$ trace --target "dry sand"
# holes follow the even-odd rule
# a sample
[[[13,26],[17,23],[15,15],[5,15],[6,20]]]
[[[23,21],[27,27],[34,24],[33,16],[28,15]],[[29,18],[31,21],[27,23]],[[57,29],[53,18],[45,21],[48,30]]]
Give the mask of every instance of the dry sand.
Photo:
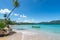
[[[0,37],[0,40],[6,40],[10,37],[8,36],[6,37]]]
[[[18,32],[20,33],[16,33],[12,35],[8,36],[0,37],[0,40],[21,40],[22,34],[23,33]]]

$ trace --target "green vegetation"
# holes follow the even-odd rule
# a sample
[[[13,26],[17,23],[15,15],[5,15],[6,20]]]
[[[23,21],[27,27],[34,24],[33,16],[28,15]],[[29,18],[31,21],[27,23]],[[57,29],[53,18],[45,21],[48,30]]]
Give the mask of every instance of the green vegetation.
[[[7,24],[12,25],[16,23],[15,21],[11,21],[10,19],[8,20],[6,21],[8,21]],[[6,25],[5,21],[6,23],[5,19],[0,19],[0,23],[5,23]]]
[[[6,28],[4,27],[6,26],[5,22],[0,22],[0,29]]]
[[[4,18],[6,19],[0,19],[0,35],[4,35],[5,34],[6,35],[12,32],[12,29],[8,26],[14,24],[15,24],[15,22],[10,20],[10,16],[9,18],[10,15],[14,10],[16,8],[20,5],[19,4],[18,0],[13,0],[13,3],[14,7],[9,14],[4,14]],[[5,29],[3,28],[7,28],[7,30]]]
[[[54,21],[46,22],[41,22],[37,24],[60,24],[60,20],[52,20]]]
[[[2,29],[8,25],[12,25],[15,24],[15,21],[11,21],[9,17],[10,15],[14,10],[14,9],[19,7],[19,3],[18,0],[13,0],[13,3],[14,7],[9,14],[4,14],[4,18],[6,19],[0,19],[0,30],[2,27]]]
[[[12,25],[33,25],[37,24],[35,25],[40,24],[60,24],[60,20],[56,20],[48,22],[44,22],[36,23],[24,23],[22,22],[18,23],[14,21],[12,21],[9,19],[10,20],[6,20],[8,21],[7,24]],[[5,22],[5,20],[4,19],[0,19],[0,22]]]
[[[9,24],[13,25],[11,24],[15,24],[15,22],[10,20],[9,15],[10,17],[10,15],[14,10],[15,8],[19,7],[19,3],[18,0],[13,0],[13,3],[14,7],[9,14],[4,14],[4,16],[5,20],[2,21],[4,21],[6,25],[5,26],[9,25]],[[0,26],[1,26],[1,25],[0,24]]]
[[[9,15],[10,17],[10,14],[16,9],[14,8],[18,8],[19,7],[19,3],[18,0],[13,0],[13,3],[14,7],[8,15],[5,15],[6,23],[7,25],[11,24],[15,24],[15,22],[10,20]]]

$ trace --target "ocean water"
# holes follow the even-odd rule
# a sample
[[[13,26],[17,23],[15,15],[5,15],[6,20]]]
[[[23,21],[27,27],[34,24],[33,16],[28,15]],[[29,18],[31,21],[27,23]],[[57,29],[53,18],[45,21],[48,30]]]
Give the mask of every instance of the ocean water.
[[[21,30],[32,30],[36,31],[34,30],[39,31],[44,31],[54,33],[60,34],[60,25],[55,25],[57,24],[53,25],[50,24],[50,25],[45,24],[47,25],[41,24],[37,25],[12,25],[11,27],[12,29]],[[40,26],[40,28],[32,28],[32,26]]]

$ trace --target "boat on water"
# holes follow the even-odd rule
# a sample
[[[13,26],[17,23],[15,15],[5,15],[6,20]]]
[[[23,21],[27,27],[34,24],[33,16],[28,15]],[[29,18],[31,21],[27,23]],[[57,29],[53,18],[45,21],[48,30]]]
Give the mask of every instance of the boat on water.
[[[40,28],[40,26],[32,26],[32,28]]]

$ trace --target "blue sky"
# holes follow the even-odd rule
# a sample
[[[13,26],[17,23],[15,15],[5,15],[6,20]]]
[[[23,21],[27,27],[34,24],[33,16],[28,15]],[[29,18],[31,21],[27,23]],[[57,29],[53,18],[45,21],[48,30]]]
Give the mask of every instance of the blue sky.
[[[20,6],[13,11],[10,17],[12,21],[13,20],[19,22],[38,22],[47,21],[56,20],[60,20],[60,0],[18,0],[20,4]],[[4,16],[3,18],[3,14],[7,13],[8,14],[14,7],[12,1],[13,0],[0,0],[0,20],[2,18],[3,20]]]

